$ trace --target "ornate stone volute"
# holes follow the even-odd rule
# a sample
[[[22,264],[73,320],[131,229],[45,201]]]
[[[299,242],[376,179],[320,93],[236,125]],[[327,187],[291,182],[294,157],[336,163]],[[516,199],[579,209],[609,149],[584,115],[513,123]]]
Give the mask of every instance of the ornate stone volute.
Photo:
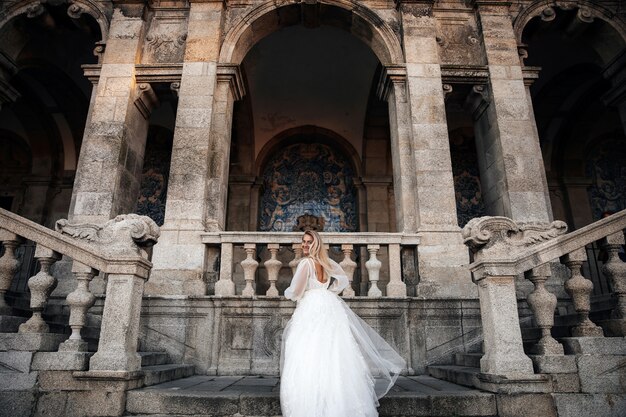
[[[528,248],[553,239],[567,231],[567,225],[561,221],[555,221],[551,223],[539,222],[517,223],[507,217],[493,216],[487,216],[470,220],[463,229],[462,234],[465,243],[474,254],[474,260],[499,260],[512,259]]]
[[[114,256],[127,256],[131,254],[138,254],[143,257],[147,257],[145,250],[156,243],[160,234],[160,230],[156,223],[149,217],[135,214],[118,215],[101,226],[87,223],[77,224],[71,223],[65,219],[58,220],[54,229],[61,233],[83,241],[88,244],[97,247],[101,253]]]

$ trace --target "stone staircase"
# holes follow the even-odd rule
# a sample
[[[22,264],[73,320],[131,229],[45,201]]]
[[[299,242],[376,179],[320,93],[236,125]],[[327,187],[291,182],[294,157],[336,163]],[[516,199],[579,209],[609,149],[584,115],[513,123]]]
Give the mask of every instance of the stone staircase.
[[[221,416],[245,416],[266,417],[281,415],[279,396],[279,377],[243,376],[194,376],[188,378],[130,391],[127,399],[126,416],[183,416],[192,415],[196,417]],[[380,402],[379,412],[381,416],[497,416],[496,395],[465,387],[424,375],[420,376],[400,377],[391,391]]]

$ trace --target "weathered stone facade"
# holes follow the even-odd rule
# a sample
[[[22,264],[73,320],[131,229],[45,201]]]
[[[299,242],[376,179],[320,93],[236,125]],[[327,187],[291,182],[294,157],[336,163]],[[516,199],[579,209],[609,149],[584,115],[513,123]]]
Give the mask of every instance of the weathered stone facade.
[[[408,359],[408,375],[427,373],[430,366],[453,364],[457,354],[485,351],[480,369],[487,376],[473,385],[492,392],[506,391],[494,374],[512,379],[510,393],[586,393],[601,405],[598,393],[619,393],[623,407],[624,390],[575,370],[597,368],[592,359],[576,368],[565,356],[587,354],[594,347],[574,340],[560,344],[550,335],[555,311],[587,317],[594,308],[617,308],[604,325],[605,332],[623,336],[626,310],[617,255],[622,241],[609,221],[577,237],[574,247],[559,239],[560,251],[529,250],[543,262],[509,270],[500,265],[479,277],[477,264],[490,259],[503,264],[524,255],[516,245],[493,248],[469,232],[485,226],[476,218],[497,215],[504,234],[532,230],[562,219],[575,231],[626,208],[626,12],[620,0],[505,1],[501,0],[284,0],[16,1],[0,1],[0,207],[51,229],[61,219],[60,233],[90,238],[119,215],[137,213],[152,217],[150,237],[159,237],[155,247],[137,252],[142,271],[114,273],[61,251],[1,224],[3,278],[0,305],[8,329],[21,325],[12,314],[32,282],[30,308],[35,316],[19,332],[45,335],[32,350],[38,362],[21,381],[25,392],[37,384],[45,394],[36,413],[44,414],[62,399],[53,393],[71,379],[68,399],[81,390],[79,380],[90,381],[96,403],[99,380],[118,403],[106,407],[110,415],[124,413],[124,392],[140,385],[138,350],[166,352],[172,360],[201,375],[278,375],[279,336],[294,306],[280,298],[301,255],[297,230],[299,215],[322,227],[332,257],[349,271],[352,285],[342,296]],[[43,318],[50,310],[66,317],[74,335],[60,347]],[[530,358],[523,348],[519,322],[542,333]],[[568,336],[600,338],[603,330],[582,320]],[[101,328],[98,352],[79,336],[81,328]],[[623,360],[624,346],[602,353],[610,363]],[[598,247],[583,247],[603,237],[605,261],[595,262]],[[562,396],[548,402],[564,416],[569,402]],[[502,415],[516,415],[514,399],[501,403]],[[38,260],[42,273],[28,272],[29,257]],[[552,374],[554,391],[538,373]],[[109,251],[120,249],[111,237]],[[66,372],[56,381],[54,371]]]

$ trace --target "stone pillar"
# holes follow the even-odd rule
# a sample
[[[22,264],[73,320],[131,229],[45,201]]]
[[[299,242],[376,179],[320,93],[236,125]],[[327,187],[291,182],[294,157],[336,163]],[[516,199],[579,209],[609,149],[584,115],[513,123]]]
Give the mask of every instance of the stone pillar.
[[[164,225],[162,226],[160,243],[154,248],[153,257],[154,267],[146,287],[146,294],[176,294],[205,295],[207,288],[202,278],[207,255],[207,250],[200,237],[204,231],[224,230],[228,176],[230,141],[233,101],[240,98],[243,90],[238,66],[219,65],[218,61],[224,5],[220,2],[192,2],[189,14],[189,22],[175,129]]]
[[[139,192],[148,123],[140,105],[136,104],[137,95],[141,95],[135,80],[135,64],[141,45],[145,23],[142,17],[143,6],[138,5],[123,12],[118,9],[114,11],[98,81],[93,94],[78,163],[70,207],[69,216],[72,221],[96,223],[102,223],[119,214],[134,211]]]
[[[468,252],[461,239],[461,230],[458,225],[454,187],[440,61],[437,42],[435,20],[431,14],[432,0],[401,5],[404,44],[406,60],[408,94],[412,118],[410,122],[413,142],[415,189],[417,214],[417,231],[420,236],[418,251],[420,283],[417,289],[419,295],[438,298],[455,297],[476,297],[476,290],[471,281],[469,272],[460,266],[469,263]]]
[[[393,169],[394,193],[395,199],[397,232],[415,232],[417,227],[417,213],[414,196],[415,192],[414,163],[412,156],[411,119],[410,108],[407,98],[406,69],[402,66],[387,66],[381,77],[378,91],[380,99],[388,102],[390,125],[391,149]]]
[[[488,214],[508,217],[518,221],[549,221],[552,217],[545,171],[531,101],[525,85],[515,36],[507,2],[496,4],[492,1],[482,0],[475,0],[479,16],[489,74],[489,81],[486,87],[489,102],[485,110],[479,115],[475,125],[479,160],[484,200]]]

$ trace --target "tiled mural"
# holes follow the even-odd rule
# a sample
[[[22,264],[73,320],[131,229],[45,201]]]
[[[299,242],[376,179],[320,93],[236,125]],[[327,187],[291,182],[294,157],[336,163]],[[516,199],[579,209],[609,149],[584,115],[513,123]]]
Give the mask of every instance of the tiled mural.
[[[626,141],[617,139],[609,139],[601,142],[589,153],[586,162],[586,175],[592,179],[592,184],[588,190],[592,210],[594,219],[601,219],[604,212],[616,212],[626,208]]]
[[[486,215],[484,204],[482,198],[477,153],[474,138],[470,136],[464,135],[457,131],[451,133],[450,137],[452,165],[457,211],[458,224],[462,228],[471,218],[480,217]]]
[[[261,197],[259,227],[260,231],[274,231],[289,232],[293,230],[299,216],[306,214],[325,218],[324,231],[343,232],[357,231],[357,200],[353,179],[354,173],[350,163],[343,154],[327,145],[318,143],[299,143],[284,147],[270,158],[263,172],[263,193]]]
[[[148,216],[160,226],[163,225],[164,219],[167,190],[169,172],[172,146],[171,134],[167,135],[150,134],[146,147],[144,165],[142,175],[140,195],[138,199],[136,213]]]

